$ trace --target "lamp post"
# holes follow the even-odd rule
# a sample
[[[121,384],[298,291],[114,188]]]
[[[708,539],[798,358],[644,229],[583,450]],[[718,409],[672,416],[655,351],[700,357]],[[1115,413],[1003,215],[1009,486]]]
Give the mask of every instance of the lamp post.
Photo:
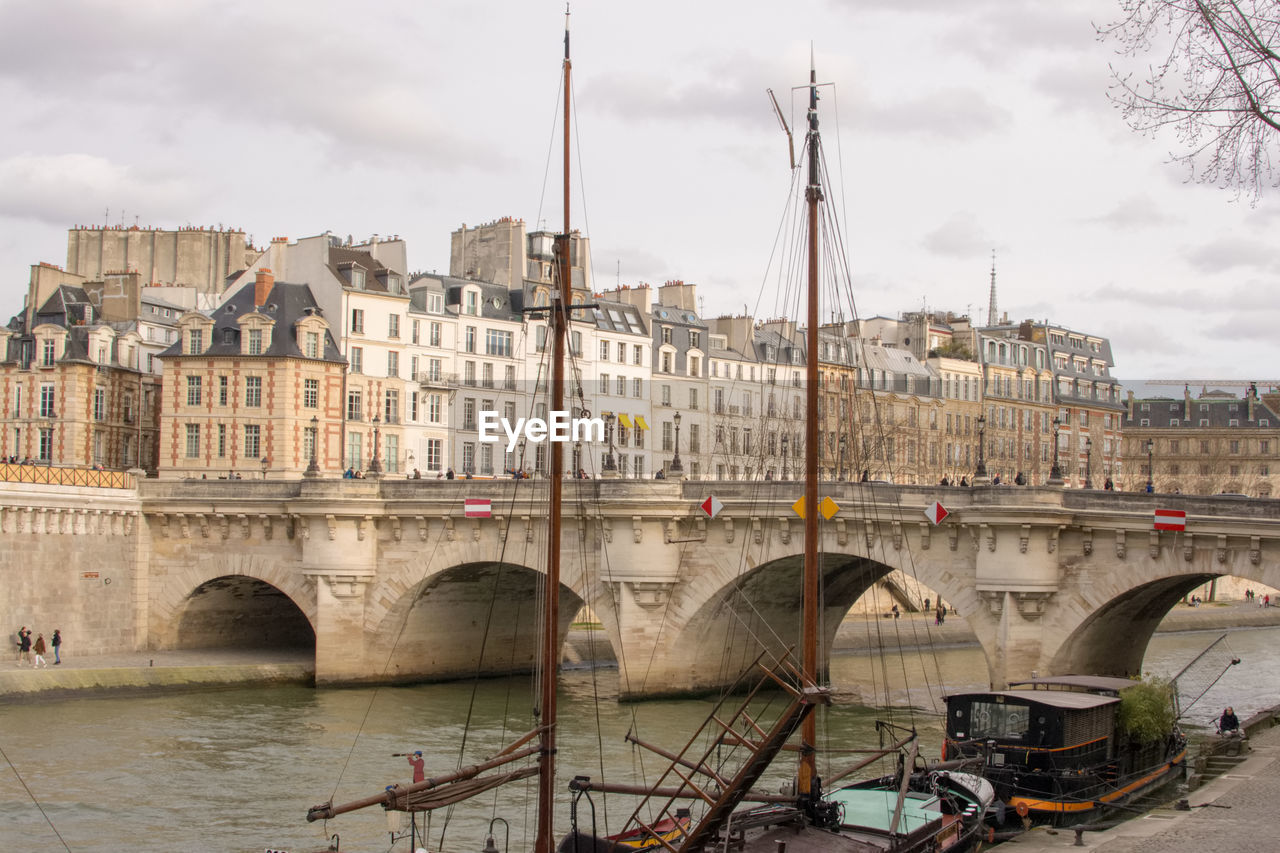
[[[1085,489],[1092,489],[1091,470],[1091,463],[1092,441],[1091,437],[1087,437],[1085,442],[1086,452],[1086,468],[1084,486]]]
[[[781,439],[782,471],[781,480],[789,480],[788,451],[789,437],[784,435]]]
[[[838,455],[837,466],[838,480],[843,481],[847,479],[844,467],[844,458],[847,445],[847,441],[845,436],[840,436],[838,443]]]
[[[311,419],[309,428],[311,443],[311,452],[308,467],[303,475],[308,478],[316,478],[320,476],[320,471],[317,458],[318,450],[318,417],[313,415]]]
[[[683,473],[683,469],[679,454],[679,443],[681,420],[681,413],[678,411],[674,413],[673,418],[675,429],[675,442],[673,458],[669,466],[669,472],[679,478]]]
[[[581,457],[582,447],[581,440],[574,444],[572,472],[572,477],[577,478],[582,470],[582,461]]]
[[[1053,438],[1054,444],[1053,451],[1053,461],[1048,482],[1049,485],[1062,485],[1063,482],[1059,459],[1059,438],[1061,423],[1061,418],[1056,415],[1052,422],[1053,426]]]
[[[380,443],[380,419],[376,412],[372,420],[373,428],[373,441],[372,456],[365,476],[377,477],[381,475],[382,471],[382,466],[379,453]]]
[[[265,456],[261,458],[260,462],[262,477],[265,480],[270,463],[268,458]]]
[[[975,472],[975,480],[981,478],[985,479],[988,476],[985,461],[985,426],[986,420],[984,415],[980,414],[977,419],[977,424],[979,435],[978,455]]]
[[[1147,495],[1156,491],[1156,485],[1151,478],[1156,474],[1155,460],[1153,460],[1156,450],[1156,444],[1155,439],[1147,438]]]
[[[612,413],[605,414],[605,421],[607,448],[607,453],[603,469],[603,475],[611,477],[617,476],[616,464],[614,454],[614,425],[616,416]]]

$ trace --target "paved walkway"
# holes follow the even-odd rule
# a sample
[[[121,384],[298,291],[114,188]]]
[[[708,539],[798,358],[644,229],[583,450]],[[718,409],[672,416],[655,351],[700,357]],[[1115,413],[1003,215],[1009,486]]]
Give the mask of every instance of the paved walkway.
[[[1255,731],[1250,740],[1252,751],[1248,759],[1222,776],[1187,795],[1191,810],[1178,812],[1171,803],[1105,831],[1083,833],[1083,847],[1076,847],[1074,831],[1037,829],[998,846],[1009,853],[1042,853],[1046,851],[1090,849],[1099,853],[1272,853],[1280,849],[1280,834],[1277,804],[1280,800],[1280,727]]]

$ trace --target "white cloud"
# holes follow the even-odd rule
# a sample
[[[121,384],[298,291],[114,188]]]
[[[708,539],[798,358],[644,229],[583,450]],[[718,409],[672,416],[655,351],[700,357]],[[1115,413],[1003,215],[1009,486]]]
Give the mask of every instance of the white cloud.
[[[88,154],[64,154],[60,155],[18,155],[0,161],[0,185],[6,189],[0,196],[0,215],[41,219],[57,228],[96,220],[105,209],[144,211],[150,216],[179,218],[199,202],[198,195],[187,180],[179,177],[153,174]]]

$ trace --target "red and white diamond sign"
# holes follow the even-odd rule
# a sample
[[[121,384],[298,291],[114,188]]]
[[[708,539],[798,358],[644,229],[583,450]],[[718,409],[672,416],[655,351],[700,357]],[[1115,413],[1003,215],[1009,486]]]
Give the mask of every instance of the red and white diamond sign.
[[[711,518],[713,519],[723,510],[724,506],[720,500],[714,496],[710,496],[700,504],[701,509]]]
[[[924,512],[926,516],[935,526],[941,523],[951,513],[943,507],[940,502],[935,502],[926,508]]]

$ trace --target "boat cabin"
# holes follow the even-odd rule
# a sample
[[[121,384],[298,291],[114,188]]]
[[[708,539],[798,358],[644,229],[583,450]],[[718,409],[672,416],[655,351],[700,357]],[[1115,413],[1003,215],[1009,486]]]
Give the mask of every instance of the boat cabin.
[[[1110,761],[1116,753],[1115,734],[1120,690],[1137,683],[1121,678],[1066,676],[1015,683],[1007,690],[953,695],[947,698],[947,758],[957,758],[989,754],[987,765],[995,767],[1015,765],[1029,771],[1061,771]]]

